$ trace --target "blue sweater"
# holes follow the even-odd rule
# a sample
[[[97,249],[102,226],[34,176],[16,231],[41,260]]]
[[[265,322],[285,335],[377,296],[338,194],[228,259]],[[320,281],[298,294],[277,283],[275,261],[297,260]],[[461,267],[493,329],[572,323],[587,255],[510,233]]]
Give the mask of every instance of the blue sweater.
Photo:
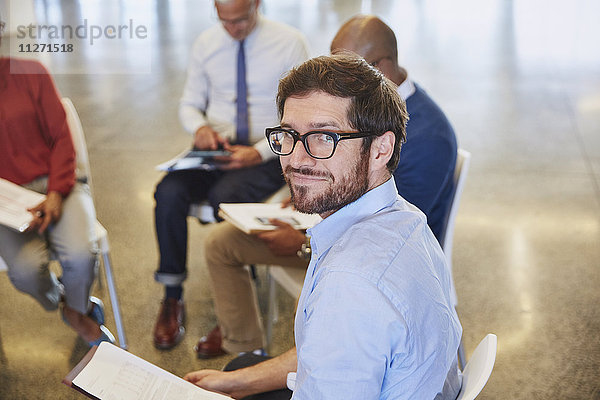
[[[407,141],[402,147],[398,166],[394,173],[397,189],[402,197],[419,208],[427,216],[428,224],[439,242],[445,232],[446,219],[454,189],[453,177],[454,173],[457,153],[457,144],[454,131],[444,113],[422,88],[415,84],[415,91],[406,101],[407,110],[410,118],[407,124]]]

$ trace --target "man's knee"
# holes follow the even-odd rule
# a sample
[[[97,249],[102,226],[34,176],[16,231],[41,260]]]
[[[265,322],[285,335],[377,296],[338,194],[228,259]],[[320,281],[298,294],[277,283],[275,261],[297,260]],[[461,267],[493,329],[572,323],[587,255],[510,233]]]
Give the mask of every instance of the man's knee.
[[[216,209],[220,203],[232,203],[253,202],[262,201],[264,197],[268,195],[263,187],[263,185],[254,184],[250,184],[249,179],[252,178],[246,176],[234,178],[230,176],[226,176],[212,187],[208,193],[207,199],[211,205]]]
[[[170,174],[167,174],[156,187],[154,195],[157,205],[163,205],[167,206],[178,202],[185,199],[187,190],[183,181]]]
[[[235,191],[232,191],[231,188],[224,188],[217,185],[209,191],[207,199],[210,205],[215,210],[215,216],[217,216],[217,212],[220,204],[223,203],[232,203],[241,202],[239,195],[234,195]]]
[[[74,280],[82,284],[89,285],[93,280],[96,274],[98,259],[96,252],[88,247],[89,248],[74,249],[70,249],[58,257],[65,276],[69,276],[69,279]]]
[[[42,282],[53,279],[48,271],[48,261],[43,261],[34,257],[23,256],[18,259],[13,261],[10,266],[8,271],[8,275],[11,282],[16,289],[22,292],[30,295],[37,299],[40,299],[40,304],[48,311],[56,309],[58,303],[53,301],[44,301],[44,294],[39,291],[43,291],[42,287],[47,286]],[[52,286],[51,281],[48,285]]]
[[[206,260],[209,267],[224,264],[230,264],[233,252],[236,242],[235,237],[240,231],[230,223],[223,222],[214,225],[204,243]]]

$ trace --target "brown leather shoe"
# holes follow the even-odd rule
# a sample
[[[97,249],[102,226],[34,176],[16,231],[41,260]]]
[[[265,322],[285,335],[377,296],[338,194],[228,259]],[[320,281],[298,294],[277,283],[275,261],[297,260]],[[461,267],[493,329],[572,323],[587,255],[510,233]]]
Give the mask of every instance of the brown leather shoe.
[[[206,336],[202,337],[194,347],[194,350],[197,354],[198,358],[207,359],[227,354],[227,353],[222,347],[222,337],[219,326],[217,326]]]
[[[161,304],[160,312],[154,330],[154,345],[159,349],[170,349],[180,342],[184,335],[185,329],[183,325],[185,316],[184,309],[184,305],[183,301],[172,298],[166,298]]]

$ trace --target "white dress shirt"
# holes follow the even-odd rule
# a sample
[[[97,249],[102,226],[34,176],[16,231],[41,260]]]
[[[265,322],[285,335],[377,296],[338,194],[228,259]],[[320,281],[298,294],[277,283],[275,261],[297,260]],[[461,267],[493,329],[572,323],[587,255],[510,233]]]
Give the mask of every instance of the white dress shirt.
[[[397,87],[397,91],[401,98],[405,101],[413,94],[415,93],[416,89],[416,88],[413,81],[408,78],[408,75],[403,82]]]
[[[235,122],[236,118],[236,80],[237,58],[239,43],[230,36],[221,24],[217,24],[202,33],[195,41],[189,66],[187,79],[179,107],[179,117],[186,131],[193,134],[202,126],[209,125],[222,136],[234,142],[236,138]],[[256,27],[245,40],[246,75],[248,92],[249,140],[265,160],[276,157],[270,150],[264,134],[265,128],[276,126],[279,122],[275,101],[279,80],[293,67],[305,61],[308,57],[308,48],[304,36],[297,30],[281,23],[269,20],[259,15]]]

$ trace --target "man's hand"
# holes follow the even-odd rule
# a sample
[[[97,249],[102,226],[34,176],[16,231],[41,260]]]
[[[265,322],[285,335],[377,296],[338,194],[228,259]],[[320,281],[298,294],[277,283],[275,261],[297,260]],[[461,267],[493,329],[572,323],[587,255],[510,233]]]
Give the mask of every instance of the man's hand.
[[[292,225],[276,219],[271,219],[269,222],[278,228],[272,231],[268,231],[257,234],[257,237],[264,242],[272,253],[278,256],[287,256],[296,255],[297,251],[300,250],[305,240],[305,235],[301,232],[295,229]]]
[[[245,385],[241,381],[236,371],[226,372],[215,370],[204,369],[188,373],[182,378],[204,389],[215,392],[220,392],[236,399],[239,399],[251,394],[244,390]]]
[[[293,207],[293,202],[292,204],[291,196],[287,196],[286,198],[281,201],[281,208]]]
[[[218,168],[224,170],[230,170],[250,167],[262,163],[262,158],[259,152],[252,146],[224,144],[224,149],[232,153],[228,156],[217,156],[213,158],[218,164]]]
[[[253,394],[266,392],[285,388],[287,376],[288,372],[295,372],[297,364],[296,348],[295,347],[278,356],[259,363],[252,366],[228,372],[212,370],[200,370],[186,374],[183,379],[207,390],[224,393],[236,399],[242,398]]]
[[[52,191],[47,194],[46,200],[34,207],[27,210],[32,213],[34,217],[27,231],[31,231],[37,229],[41,235],[46,230],[50,223],[58,221],[62,214],[62,208],[63,198],[61,194],[55,191]]]
[[[214,130],[210,126],[206,125],[199,128],[196,132],[194,138],[194,146],[199,149],[204,150],[217,150],[221,146],[226,146],[227,140],[223,138]]]

